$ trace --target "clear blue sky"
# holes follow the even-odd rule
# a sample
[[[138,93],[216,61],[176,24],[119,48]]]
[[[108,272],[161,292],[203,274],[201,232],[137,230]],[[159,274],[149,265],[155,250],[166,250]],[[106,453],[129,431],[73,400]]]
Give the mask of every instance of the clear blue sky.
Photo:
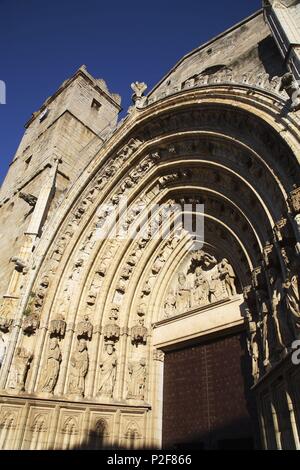
[[[138,0],[0,0],[0,80],[5,81],[7,90],[7,105],[0,105],[0,183],[4,177],[24,131],[24,125],[33,112],[38,109],[45,99],[54,93],[63,81],[72,75],[80,65],[86,64],[88,71],[97,78],[104,78],[110,90],[121,94],[123,109],[127,110],[132,92],[130,88],[131,81],[146,81],[150,90],[170,68],[185,54],[261,8],[261,0],[154,0],[148,1]]]

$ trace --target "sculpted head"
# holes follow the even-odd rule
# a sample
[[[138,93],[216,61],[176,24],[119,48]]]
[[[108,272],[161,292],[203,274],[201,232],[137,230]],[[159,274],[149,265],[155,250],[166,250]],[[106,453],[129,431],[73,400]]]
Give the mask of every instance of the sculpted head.
[[[55,348],[58,344],[58,339],[56,337],[52,337],[51,339],[50,337],[50,344],[49,342],[50,349],[53,349],[51,350],[55,349]]]
[[[199,266],[195,269],[195,273],[197,277],[198,277],[202,276],[203,272],[202,268],[203,267]]]
[[[79,352],[83,352],[86,348],[87,350],[87,347],[86,340],[82,338],[78,341],[78,350]]]
[[[114,343],[112,341],[108,341],[106,344],[106,350],[107,354],[111,355],[114,351]]]
[[[181,271],[178,275],[178,282],[180,286],[184,286],[186,281],[186,277],[184,273],[182,272]]]

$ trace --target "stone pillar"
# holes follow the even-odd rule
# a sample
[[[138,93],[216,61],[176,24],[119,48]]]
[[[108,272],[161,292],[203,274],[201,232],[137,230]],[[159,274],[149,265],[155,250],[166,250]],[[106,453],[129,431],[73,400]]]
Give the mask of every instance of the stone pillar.
[[[1,372],[0,389],[4,389],[5,387],[8,376],[13,358],[15,350],[15,348],[18,338],[21,327],[21,319],[17,319],[14,323],[12,329],[8,343],[8,346],[6,356],[4,360],[4,362],[1,368]]]
[[[57,445],[58,443],[56,437],[58,436],[59,432],[58,427],[60,411],[60,406],[56,404],[53,414],[51,418],[51,422],[50,427],[48,431],[48,443],[47,448],[50,449],[54,449],[54,445],[56,444],[56,448],[58,448]]]
[[[287,388],[286,389],[286,396],[288,407],[290,418],[292,432],[295,444],[296,450],[300,450],[300,444],[299,437],[296,420],[295,418],[295,414],[292,400],[291,399],[290,395]]]
[[[122,436],[120,435],[121,431],[121,413],[120,409],[117,409],[116,412],[114,423],[114,430],[113,435],[111,439],[112,448],[119,448],[117,447],[121,444]]]
[[[21,449],[22,447],[28,416],[30,408],[29,403],[27,400],[22,410],[18,428],[18,430],[16,433],[16,435],[14,449]]]
[[[149,444],[156,448],[162,448],[162,429],[163,407],[163,389],[164,367],[164,352],[156,348],[153,353],[153,375],[151,379],[153,394],[152,403],[153,401],[153,407],[151,441],[153,441]]]
[[[273,422],[274,429],[276,442],[277,450],[282,450],[281,440],[281,436],[279,427],[277,415],[275,407],[273,403],[273,398],[272,396],[271,402],[271,406]]]
[[[86,408],[83,415],[82,430],[81,432],[80,447],[86,448],[84,447],[90,444],[89,440],[90,436],[89,435],[90,415],[90,408]]]
[[[268,450],[267,436],[266,431],[265,422],[265,418],[263,414],[261,403],[257,400],[257,406],[259,419],[259,423],[261,432],[263,447],[264,450]]]

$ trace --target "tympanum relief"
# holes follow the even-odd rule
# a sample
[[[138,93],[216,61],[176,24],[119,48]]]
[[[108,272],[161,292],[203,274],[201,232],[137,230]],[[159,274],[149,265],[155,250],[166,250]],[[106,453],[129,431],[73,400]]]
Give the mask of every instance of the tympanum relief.
[[[207,306],[216,302],[234,297],[237,293],[236,286],[236,275],[232,266],[225,257],[219,263],[214,256],[201,250],[195,250],[189,257],[188,261],[185,261],[172,279],[168,289],[164,302],[164,309],[162,318],[167,318],[201,307]]]

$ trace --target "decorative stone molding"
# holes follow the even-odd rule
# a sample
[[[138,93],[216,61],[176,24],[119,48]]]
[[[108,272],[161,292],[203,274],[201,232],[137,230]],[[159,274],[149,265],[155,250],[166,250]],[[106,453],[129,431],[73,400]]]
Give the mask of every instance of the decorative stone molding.
[[[34,333],[39,328],[40,322],[39,316],[35,314],[31,314],[33,315],[25,316],[22,323],[22,329],[25,334],[30,335]]]
[[[37,197],[33,195],[24,193],[23,192],[19,192],[19,198],[23,199],[29,206],[34,207],[35,207],[37,201]]]
[[[300,187],[297,187],[291,191],[289,196],[289,200],[292,211],[296,214],[298,214],[300,211]]]
[[[0,331],[5,332],[3,333],[8,333],[13,322],[13,319],[9,318],[6,316],[0,316]]]
[[[131,341],[137,348],[139,344],[144,344],[144,346],[147,342],[148,330],[144,325],[144,320],[143,318],[139,318],[136,325],[131,328]]]
[[[162,350],[156,349],[153,352],[153,358],[155,361],[164,362],[165,353]]]
[[[62,314],[58,314],[55,318],[50,321],[49,332],[51,337],[63,338],[65,334],[66,328],[66,322],[64,317]]]
[[[76,332],[77,334],[77,338],[80,339],[92,340],[93,330],[93,326],[91,322],[89,321],[89,317],[88,315],[84,315],[83,320],[78,323]]]
[[[104,328],[104,333],[103,331],[105,341],[114,343],[118,341],[120,337],[120,327],[117,323],[118,317],[119,308],[119,306],[112,307],[109,317],[110,322],[105,325]]]

